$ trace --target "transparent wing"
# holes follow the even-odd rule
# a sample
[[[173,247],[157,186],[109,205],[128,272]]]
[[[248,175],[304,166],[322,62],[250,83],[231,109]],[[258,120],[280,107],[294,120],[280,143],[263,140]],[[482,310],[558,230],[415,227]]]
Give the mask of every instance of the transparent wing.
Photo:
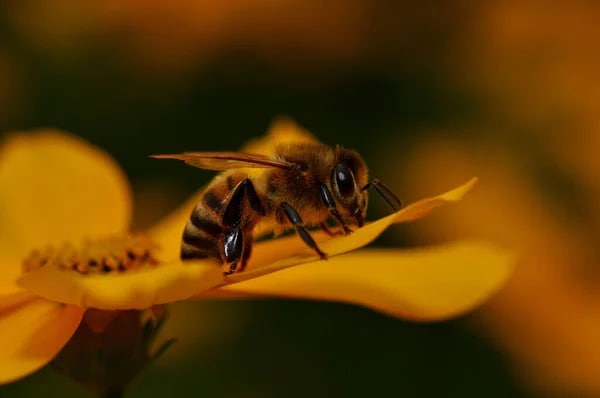
[[[286,169],[293,167],[293,164],[285,161],[272,158],[264,155],[239,152],[185,152],[180,154],[165,154],[151,155],[153,158],[182,160],[187,164],[203,169],[210,170],[225,170],[239,168],[267,168],[272,167]]]

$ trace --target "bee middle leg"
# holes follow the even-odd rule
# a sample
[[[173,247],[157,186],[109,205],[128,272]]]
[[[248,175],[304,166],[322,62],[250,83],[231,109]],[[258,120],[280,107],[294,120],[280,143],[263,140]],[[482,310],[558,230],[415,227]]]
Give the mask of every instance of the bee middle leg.
[[[335,218],[343,228],[343,233],[346,234],[353,232],[345,223],[337,210],[335,202],[331,193],[325,184],[320,183],[321,198],[323,202],[327,207],[329,211]],[[334,236],[331,233],[330,236]]]
[[[223,237],[223,260],[229,265],[229,269],[224,272],[225,275],[230,275],[236,272],[242,271],[245,267],[251,251],[252,238],[244,233],[243,219],[246,215],[244,213],[251,210],[246,210],[246,202],[249,205],[252,211],[260,215],[264,215],[264,209],[253,185],[251,179],[245,179],[236,186],[225,210],[222,219],[222,224],[225,231]]]
[[[322,252],[313,238],[305,227],[302,220],[300,216],[295,209],[286,202],[282,202],[280,206],[284,213],[287,218],[295,228],[298,233],[302,239],[306,244],[317,252],[321,259],[326,259],[327,257],[326,253]]]
[[[331,230],[331,229],[325,222],[321,222],[319,225],[320,229],[324,232],[331,237],[340,236],[340,235],[344,235],[347,233],[346,232],[338,230]]]

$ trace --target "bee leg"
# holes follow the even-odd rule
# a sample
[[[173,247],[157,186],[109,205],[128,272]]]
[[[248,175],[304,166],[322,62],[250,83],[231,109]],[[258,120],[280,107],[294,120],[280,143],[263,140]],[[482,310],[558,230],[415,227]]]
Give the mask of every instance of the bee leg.
[[[228,263],[228,270],[224,271],[224,275],[230,275],[234,273],[243,271],[245,268],[249,259],[252,248],[252,244],[251,240],[244,236],[238,227],[236,230],[226,233],[224,241],[224,250],[226,262]]]
[[[237,272],[242,272],[246,267],[249,258],[252,251],[252,246],[251,242],[245,238],[242,249],[242,253],[237,260],[233,260],[237,254],[229,258],[234,262],[226,261],[229,262],[227,271],[223,271],[223,275],[231,275]],[[232,251],[235,252],[240,249],[238,247],[231,247]]]
[[[282,202],[280,206],[288,220],[291,222],[302,239],[307,245],[315,250],[319,255],[321,259],[326,259],[327,255],[319,249],[319,247],[310,234],[306,229],[301,218],[295,209],[285,202]]]
[[[335,202],[331,193],[325,184],[320,183],[321,198],[323,202],[327,207],[329,211],[336,219],[339,222],[343,229],[344,234],[348,234],[353,232],[345,223],[337,210]]]
[[[252,249],[252,244],[250,239],[245,239],[245,246],[243,250],[243,253],[241,261],[237,270],[239,272],[243,271],[245,268],[250,257],[250,256]]]
[[[264,210],[261,202],[251,180],[247,178],[242,181],[235,187],[227,206],[222,217],[222,221],[224,226],[232,228],[236,227],[241,223],[245,199],[247,199],[250,206],[254,211],[261,215],[264,215]]]
[[[245,203],[247,199],[251,209],[263,216],[264,212],[260,199],[250,179],[245,179],[238,184],[234,190],[223,214],[222,221],[223,227],[225,231],[223,238],[223,252],[225,262],[229,264],[229,270],[224,272],[226,276],[243,270],[247,262],[250,253],[251,241],[249,237],[245,237],[242,231],[242,221]]]
[[[225,232],[223,239],[223,244],[224,258],[225,262],[229,264],[229,270],[223,273],[227,275],[233,274],[238,269],[238,263],[242,257],[243,251],[243,235],[240,228],[238,227],[230,231]]]
[[[329,228],[325,222],[321,222],[319,225],[320,229],[324,232],[331,237],[333,237],[345,234],[345,233],[338,230],[339,231],[333,231]]]
[[[229,264],[229,266],[228,270],[224,271],[223,270],[223,275],[227,275],[226,276],[234,274],[236,272],[238,265],[237,261],[236,263]]]

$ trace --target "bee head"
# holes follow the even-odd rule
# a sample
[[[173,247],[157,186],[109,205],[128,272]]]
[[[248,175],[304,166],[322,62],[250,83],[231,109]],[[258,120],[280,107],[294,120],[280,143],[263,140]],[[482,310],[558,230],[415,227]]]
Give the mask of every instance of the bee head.
[[[340,215],[345,219],[362,227],[366,214],[368,195],[366,191],[360,189],[367,183],[368,177],[368,170],[366,164],[357,152],[353,150],[340,147],[336,147],[336,162],[331,171],[331,185],[333,194],[337,202],[340,206]]]

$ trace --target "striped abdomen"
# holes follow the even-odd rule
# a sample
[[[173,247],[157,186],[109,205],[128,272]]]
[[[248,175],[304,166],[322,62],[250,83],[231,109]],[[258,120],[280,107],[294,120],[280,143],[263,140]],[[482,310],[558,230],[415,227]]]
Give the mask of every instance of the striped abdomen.
[[[236,186],[246,176],[242,175],[237,176],[232,174],[217,176],[209,186],[202,196],[201,200],[197,203],[184,229],[181,250],[181,259],[206,258],[213,258],[222,260],[222,240],[224,231],[222,223],[223,214],[227,205],[229,197]]]
[[[215,217],[214,212],[204,207],[202,201],[196,205],[184,230],[180,255],[182,259],[205,258],[212,258],[221,259],[219,247],[219,237],[223,232],[219,222],[219,218]]]

